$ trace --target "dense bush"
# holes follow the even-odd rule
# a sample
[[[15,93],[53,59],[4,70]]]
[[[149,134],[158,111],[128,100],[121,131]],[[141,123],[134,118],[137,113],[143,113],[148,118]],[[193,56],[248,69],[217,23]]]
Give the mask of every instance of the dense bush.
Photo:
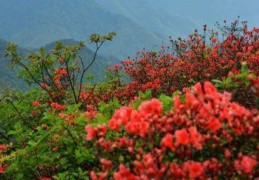
[[[253,112],[235,103],[230,102],[230,94],[217,92],[216,88],[209,82],[202,83],[197,83],[193,88],[186,90],[185,94],[181,96],[177,95],[173,99],[165,96],[161,97],[162,102],[157,99],[153,99],[143,102],[136,110],[131,107],[125,106],[117,110],[109,121],[107,125],[101,125],[94,127],[90,125],[86,125],[87,140],[94,142],[96,151],[96,156],[100,157],[99,165],[96,165],[90,175],[92,179],[107,178],[122,179],[127,176],[130,179],[180,179],[197,178],[201,179],[212,178],[253,178],[258,177],[258,150],[259,115],[257,111]]]
[[[185,87],[189,87],[197,82],[216,79],[220,80],[227,78],[229,71],[233,74],[238,74],[241,68],[242,62],[246,61],[248,68],[258,76],[259,74],[259,42],[259,28],[255,28],[250,31],[247,28],[246,23],[241,27],[239,27],[236,22],[229,27],[234,31],[228,30],[227,26],[221,30],[226,30],[225,39],[221,41],[216,32],[209,33],[206,29],[206,25],[204,28],[204,35],[199,35],[198,32],[191,34],[187,40],[179,38],[178,40],[172,41],[172,53],[168,53],[171,48],[163,46],[162,51],[144,52],[140,53],[136,59],[129,59],[122,61],[122,65],[111,68],[111,71],[118,74],[118,70],[122,69],[131,81],[123,90],[119,89],[117,91],[117,97],[121,98],[122,97],[128,100],[134,99],[137,95],[139,91],[143,92],[148,89],[152,89],[152,93],[154,97],[158,96],[161,92],[170,95],[176,90],[181,90]],[[236,94],[233,99],[245,105],[249,105],[249,101],[253,101],[253,97],[240,97]],[[250,92],[246,91],[250,88],[245,88],[244,90],[240,89],[243,93],[249,96]],[[249,107],[254,106],[255,103],[251,102]],[[228,89],[230,92],[234,91],[234,89]],[[207,36],[211,36],[208,40]]]

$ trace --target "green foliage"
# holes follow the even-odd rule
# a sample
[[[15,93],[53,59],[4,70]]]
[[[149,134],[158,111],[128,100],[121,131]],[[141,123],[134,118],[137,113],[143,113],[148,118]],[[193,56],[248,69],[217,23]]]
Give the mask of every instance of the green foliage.
[[[144,92],[139,92],[139,99],[137,99],[134,101],[133,108],[136,109],[138,108],[141,103],[145,100],[147,100],[151,98],[152,96],[150,88],[149,90],[147,90]]]
[[[113,99],[107,103],[103,102],[101,102],[100,101],[98,110],[104,117],[109,118],[110,118],[115,111],[117,109],[122,106],[121,105],[119,102],[118,98],[115,98]]]
[[[171,110],[173,103],[172,104],[173,100],[172,97],[168,96],[164,94],[161,94],[158,99],[163,103],[163,112],[167,113],[168,112]]]
[[[33,129],[24,129],[20,123],[16,123],[13,130],[8,133],[15,136],[17,143],[15,146],[16,152],[13,158],[9,160],[11,163],[6,173],[9,174],[13,174],[12,177],[16,179],[23,179],[25,174],[27,174],[27,178],[33,178],[33,174],[40,173],[41,176],[45,176],[50,172],[58,172],[55,178],[59,179],[70,174],[74,179],[86,177],[87,172],[85,172],[95,160],[93,154],[95,150],[87,148],[90,146],[84,140],[84,128],[86,124],[85,118],[79,115],[78,117],[74,117],[79,111],[78,109],[79,105],[70,105],[63,113],[67,115],[66,117],[62,118],[57,115],[55,111],[50,111],[43,114],[45,115],[41,118],[39,123],[35,125]],[[85,169],[81,169],[84,165]]]
[[[254,107],[257,105],[258,97],[255,97],[254,94],[251,89],[251,85],[252,85],[250,80],[249,77],[250,76],[255,78],[256,76],[255,74],[251,73],[248,67],[246,62],[243,62],[240,71],[241,72],[237,74],[233,74],[231,71],[228,76],[228,77],[221,79],[223,80],[213,79],[212,81],[219,90],[223,92],[223,91],[227,91],[232,92],[232,100],[236,102],[238,102],[246,106],[247,107]]]

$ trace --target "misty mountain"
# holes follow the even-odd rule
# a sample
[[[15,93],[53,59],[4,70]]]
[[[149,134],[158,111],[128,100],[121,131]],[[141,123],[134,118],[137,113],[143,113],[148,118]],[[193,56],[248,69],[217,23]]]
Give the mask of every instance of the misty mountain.
[[[24,47],[29,47],[38,48],[54,41],[62,39],[72,39],[86,41],[91,33],[106,33],[114,31],[118,34],[113,42],[105,44],[103,48],[100,52],[102,54],[120,58],[127,58],[127,56],[134,56],[137,50],[148,49],[154,49],[161,45],[168,42],[168,36],[177,37],[187,35],[197,28],[201,28],[203,24],[208,24],[209,28],[213,28],[216,21],[222,22],[225,18],[229,23],[241,15],[241,20],[248,20],[250,27],[254,26],[258,26],[259,12],[259,2],[256,0],[243,1],[243,0],[186,0],[179,1],[173,0],[74,0],[46,0],[42,1],[32,0],[0,0],[0,38],[6,39],[15,42]]]
[[[0,13],[0,24],[3,25],[0,30],[0,37],[17,43],[25,47],[36,47],[43,46],[48,43],[61,39],[72,39],[86,41],[92,33],[107,33],[113,31],[117,32],[118,35],[111,44],[105,44],[101,52],[113,56],[120,54],[122,56],[127,56],[131,52],[136,51],[138,47],[144,47],[143,44],[155,44],[155,42],[159,41],[159,37],[153,34],[144,28],[139,24],[127,18],[127,17],[114,14],[101,7],[99,4],[92,0],[61,0],[45,0],[41,2],[33,0],[13,0],[7,1],[1,0]]]
[[[6,48],[8,44],[8,42],[1,39],[0,40],[0,79],[0,89],[7,87],[19,88],[21,90],[25,90],[24,81],[18,78],[18,69],[11,69],[9,66],[9,60],[4,57]],[[29,52],[30,51],[24,48],[18,48],[18,50],[21,54],[25,54]]]

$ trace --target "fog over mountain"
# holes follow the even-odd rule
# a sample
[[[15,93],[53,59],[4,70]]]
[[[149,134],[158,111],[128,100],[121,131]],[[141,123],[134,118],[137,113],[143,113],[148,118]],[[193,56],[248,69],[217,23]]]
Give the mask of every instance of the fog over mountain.
[[[130,55],[134,56],[137,50],[148,49],[153,49],[162,44],[168,42],[168,36],[176,37],[180,36],[184,36],[192,32],[196,28],[200,28],[204,23],[208,24],[210,28],[214,28],[215,21],[221,22],[225,19],[230,22],[240,16],[242,20],[247,20],[250,27],[259,25],[259,0],[158,0],[61,0],[0,0],[0,38],[17,43],[22,46],[31,48],[36,48],[60,39],[70,39],[87,41],[88,36],[93,33],[106,33],[113,31],[117,32],[117,36],[114,41],[105,45],[100,52],[105,55],[114,56],[120,58],[125,58]]]

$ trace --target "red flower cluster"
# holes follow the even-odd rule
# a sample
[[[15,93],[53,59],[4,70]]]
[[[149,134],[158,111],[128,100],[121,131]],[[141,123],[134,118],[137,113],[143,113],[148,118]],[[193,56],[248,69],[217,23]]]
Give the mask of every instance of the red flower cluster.
[[[193,88],[187,89],[184,96],[177,96],[172,100],[174,105],[170,112],[163,114],[163,109],[162,104],[158,99],[153,99],[142,103],[137,110],[125,106],[117,110],[109,121],[108,126],[104,125],[93,127],[89,124],[86,128],[87,140],[95,142],[96,147],[100,158],[102,169],[91,172],[91,179],[108,178],[113,172],[113,179],[119,179],[126,177],[131,177],[131,179],[177,179],[196,178],[205,179],[210,177],[219,178],[243,177],[255,178],[258,167],[258,160],[257,147],[259,135],[259,115],[257,111],[252,112],[237,104],[230,101],[230,94],[226,93],[219,93],[215,87],[209,82],[197,83]],[[247,153],[246,148],[250,148],[249,154],[243,155]],[[112,138],[106,138],[112,134]]]
[[[157,116],[161,115],[162,111],[162,104],[157,99],[153,99],[150,101],[142,103],[140,107],[139,108],[139,112],[136,111],[131,108],[125,107],[120,108],[122,109],[117,110],[113,117],[112,118],[109,122],[109,128],[113,130],[119,130],[123,124],[125,126],[125,130],[130,134],[141,135],[139,136],[144,137],[148,131],[149,125],[149,123],[145,121],[145,117],[146,118],[150,116],[154,116],[157,115]]]
[[[59,111],[65,110],[66,108],[66,106],[53,102],[51,103],[51,107]]]
[[[62,80],[66,78],[67,78],[68,73],[67,72],[65,69],[61,68],[57,69],[55,69],[54,74],[54,83],[57,88],[60,89],[64,86],[66,86],[66,84],[62,83]]]
[[[215,37],[215,34],[209,41],[196,34],[191,34],[187,40],[180,39],[173,42],[174,54],[167,54],[165,49],[163,49],[159,52],[146,52],[140,53],[136,59],[128,59],[122,61],[122,66],[115,66],[118,68],[111,68],[110,71],[114,70],[116,74],[120,67],[132,81],[123,88],[121,89],[118,88],[111,91],[116,92],[115,96],[121,99],[131,100],[135,98],[140,90],[143,92],[151,88],[153,97],[155,97],[162,93],[170,95],[176,90],[181,90],[185,87],[189,87],[196,82],[217,79],[221,79],[227,76],[230,71],[238,74],[242,62],[246,61],[250,70],[258,76],[259,72],[258,65],[259,67],[259,44],[258,42],[259,28],[255,28],[250,31],[247,30],[247,26],[244,26],[242,33],[236,34],[228,34],[225,40],[222,42]],[[115,93],[107,92],[104,97],[109,97],[109,93],[113,94]]]

